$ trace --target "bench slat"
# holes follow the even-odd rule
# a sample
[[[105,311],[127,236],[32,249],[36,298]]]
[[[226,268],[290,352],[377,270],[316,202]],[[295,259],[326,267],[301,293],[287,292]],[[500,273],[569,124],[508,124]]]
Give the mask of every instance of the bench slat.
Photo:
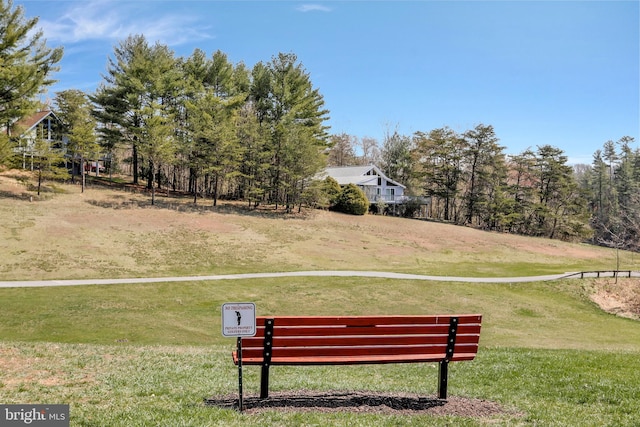
[[[440,324],[449,325],[449,320],[453,315],[432,315],[426,316],[420,315],[410,316],[383,315],[379,316],[260,316],[256,317],[256,324],[263,327],[266,319],[277,318],[277,326],[305,326],[326,325],[334,327],[342,325],[347,326],[400,325],[425,324]],[[464,314],[462,315],[456,315],[454,316],[459,318],[459,324],[470,323],[481,323],[481,315]]]
[[[382,346],[386,345],[405,346],[431,344],[439,344],[446,345],[448,337],[443,335],[429,336],[420,335],[414,336],[379,336],[357,336],[335,337],[291,337],[283,338],[274,337],[273,344],[274,347],[343,346],[347,346],[378,345]],[[477,335],[464,335],[456,337],[456,343],[472,343],[478,341]]]
[[[353,335],[413,335],[448,334],[449,324],[433,325],[429,325],[419,324],[415,325],[393,326],[383,325],[372,327],[350,326],[307,326],[303,327],[281,326],[278,318],[277,331],[277,336],[330,336]],[[460,324],[458,327],[458,334],[479,334],[482,326],[478,323]],[[257,327],[256,333],[256,337],[264,337],[264,327]]]
[[[349,356],[321,357],[274,357],[271,361],[271,365],[335,365],[372,364],[397,363],[431,363],[440,362],[445,356],[445,352],[434,354],[422,354],[408,355],[404,354],[394,355],[368,355],[367,357]],[[476,353],[457,353],[450,361],[469,361],[475,358]],[[243,353],[243,365],[261,365],[263,360],[260,358],[246,358]],[[234,360],[237,365],[237,357],[234,352]]]
[[[363,335],[359,336],[346,336],[332,337],[328,336],[308,337],[288,337],[274,336],[273,341],[273,347],[308,347],[331,346],[351,346],[374,345],[395,345],[400,346],[409,345],[432,344],[439,344],[446,345],[448,339],[448,335],[398,335],[394,336],[376,335]],[[264,338],[243,338],[243,347],[247,350],[251,348],[262,348]],[[479,339],[479,335],[475,334],[465,334],[456,336],[456,343],[477,343]]]
[[[276,358],[280,358],[284,359],[289,358],[305,357],[312,358],[324,357],[328,358],[346,356],[355,356],[362,358],[385,355],[429,355],[432,360],[444,359],[446,352],[446,344],[438,345],[388,346],[361,346],[339,347],[303,347],[281,348],[276,347],[272,349],[272,360]],[[478,348],[478,344],[456,344],[454,348],[454,357],[457,352],[468,354],[471,353],[477,353]],[[262,360],[263,356],[262,350],[254,348],[243,349],[243,363],[245,363],[245,359],[258,359]]]

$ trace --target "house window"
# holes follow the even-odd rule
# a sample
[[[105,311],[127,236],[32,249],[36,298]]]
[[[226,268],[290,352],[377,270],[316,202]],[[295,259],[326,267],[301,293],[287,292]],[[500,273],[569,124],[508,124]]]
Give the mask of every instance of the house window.
[[[378,177],[378,184],[376,185],[381,186],[382,184],[382,178],[380,177]]]
[[[386,198],[389,200],[394,200],[395,194],[395,189],[393,188],[386,188],[385,191]]]

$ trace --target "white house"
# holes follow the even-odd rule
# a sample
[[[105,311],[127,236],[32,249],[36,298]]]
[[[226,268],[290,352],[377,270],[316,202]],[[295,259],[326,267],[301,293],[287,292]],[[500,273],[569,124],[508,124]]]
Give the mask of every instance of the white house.
[[[322,178],[331,177],[335,179],[341,187],[351,183],[356,185],[362,189],[367,197],[370,203],[375,203],[381,200],[388,204],[392,204],[403,203],[406,198],[404,194],[405,186],[389,178],[375,165],[370,165],[366,166],[330,167],[325,169]]]

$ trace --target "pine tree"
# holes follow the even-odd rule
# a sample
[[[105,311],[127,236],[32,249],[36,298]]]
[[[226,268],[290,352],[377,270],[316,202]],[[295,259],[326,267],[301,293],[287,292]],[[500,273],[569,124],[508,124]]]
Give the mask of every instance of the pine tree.
[[[411,153],[413,149],[413,142],[411,138],[395,131],[392,133],[388,132],[385,136],[381,152],[381,156],[382,162],[381,167],[384,171],[386,175],[406,186],[410,189],[412,184],[411,179],[413,175],[413,163],[411,157]]]
[[[421,186],[425,195],[432,197],[432,203],[439,204],[441,200],[444,205],[442,217],[445,221],[452,221],[458,195],[461,190],[463,172],[462,165],[463,147],[464,141],[451,128],[446,127],[435,129],[426,134],[418,131],[414,136],[414,143],[413,160],[415,164],[415,175]]]
[[[147,171],[147,187],[152,190],[154,178],[161,175],[154,174],[162,165],[152,165],[147,157],[145,168],[140,167],[140,159],[141,137],[144,133],[145,120],[149,120],[153,112],[170,115],[173,121],[177,116],[177,110],[180,106],[178,101],[183,91],[184,80],[181,68],[173,53],[167,46],[157,43],[151,47],[143,35],[128,36],[128,38],[114,48],[114,57],[109,59],[105,81],[98,89],[92,100],[98,107],[94,113],[102,125],[100,129],[104,140],[112,142],[119,140],[127,142],[131,145],[133,177],[134,184],[139,183],[139,172]],[[161,124],[174,128],[178,126],[175,122]],[[146,146],[147,155],[150,152]]]
[[[536,181],[536,155],[530,148],[521,153],[510,157],[508,164],[511,174],[508,184],[508,190],[512,199],[512,207],[507,221],[510,231],[522,234],[531,234],[531,226],[533,214],[533,206],[536,201],[534,184]]]
[[[239,143],[236,130],[237,112],[243,100],[243,96],[226,99],[221,99],[212,92],[188,105],[190,117],[190,128],[194,142],[194,148],[198,154],[198,158],[202,160],[202,168],[194,164],[197,169],[211,178],[213,205],[217,205],[219,189],[222,181],[240,169],[239,165],[242,154],[242,148]]]
[[[494,175],[499,174],[506,180],[506,171],[500,170],[500,163],[504,166],[503,147],[498,144],[498,139],[492,126],[480,124],[473,129],[464,133],[463,137],[466,141],[467,147],[464,153],[464,159],[467,170],[467,190],[465,194],[466,214],[464,222],[470,225],[474,220],[479,221],[484,212],[489,201],[489,193],[493,181],[503,179]]]
[[[173,125],[170,114],[166,108],[154,101],[152,101],[149,105],[145,105],[139,112],[142,124],[138,131],[139,148],[141,153],[148,161],[152,197],[151,204],[155,205],[155,186],[153,182],[160,165],[172,159],[175,152]]]
[[[265,127],[260,127],[258,116],[251,103],[245,103],[238,112],[237,138],[239,143],[242,148],[242,158],[240,166],[240,182],[239,197],[243,198],[248,201],[250,207],[257,207],[265,197],[268,183],[267,175],[270,165],[270,154],[267,148],[268,135]]]
[[[25,19],[23,7],[17,6],[14,10],[12,1],[0,0],[0,127],[5,127],[9,133],[13,123],[33,112],[37,105],[36,95],[55,82],[51,77],[52,73],[58,70],[56,64],[62,59],[63,51],[62,47],[52,48],[47,47],[41,31],[34,31],[38,18]],[[6,163],[11,156],[13,145],[7,135],[0,138],[0,165]]]
[[[594,232],[593,239],[595,243],[619,249],[640,250],[640,150],[633,151],[630,145],[635,141],[632,137],[625,136],[615,143],[608,141],[604,144],[605,156],[599,149],[594,157],[594,163],[590,171],[591,197],[591,203],[594,209],[591,221]],[[620,148],[619,152],[615,150],[616,145]]]
[[[261,127],[265,127],[269,143],[267,150],[270,156],[269,185],[265,190],[269,195],[269,199],[277,205],[283,202],[289,208],[296,203],[303,190],[304,178],[310,178],[323,167],[324,152],[328,147],[327,127],[323,124],[327,117],[328,111],[324,109],[324,99],[317,89],[313,88],[310,78],[294,54],[286,54],[280,53],[267,64],[257,63],[252,72],[253,83],[250,93],[250,99],[253,104]],[[298,153],[304,153],[304,157],[300,157]]]
[[[560,237],[564,239],[575,237],[584,237],[585,233],[586,215],[586,202],[576,183],[571,166],[567,165],[567,158],[561,149],[548,145],[538,147],[536,155],[537,159],[535,181],[537,192],[537,202],[534,206],[535,215],[534,234],[551,238]]]
[[[50,179],[65,179],[69,176],[67,170],[64,166],[64,155],[61,148],[52,145],[50,141],[42,138],[37,138],[35,142],[32,154],[33,158],[32,163],[37,176],[37,194],[40,195],[43,181]]]
[[[92,159],[96,160],[100,150],[95,133],[96,123],[92,115],[92,105],[89,101],[88,97],[83,91],[71,89],[57,93],[55,100],[58,116],[63,123],[63,131],[68,138],[67,152],[71,157],[73,163],[77,157],[80,160],[78,169],[81,174],[81,183],[83,193],[85,188],[85,162]],[[75,174],[75,168],[71,169]]]
[[[131,159],[134,185],[139,183],[139,159],[138,155],[139,143],[138,139],[142,124],[140,112],[143,106],[143,97],[146,92],[144,83],[148,80],[149,69],[153,67],[150,63],[150,48],[144,36],[138,35],[129,37],[114,48],[114,58],[109,58],[107,73],[104,77],[104,81],[91,99],[98,107],[94,113],[97,119],[103,125],[99,128],[104,140],[113,143],[117,141],[127,141],[131,147]]]

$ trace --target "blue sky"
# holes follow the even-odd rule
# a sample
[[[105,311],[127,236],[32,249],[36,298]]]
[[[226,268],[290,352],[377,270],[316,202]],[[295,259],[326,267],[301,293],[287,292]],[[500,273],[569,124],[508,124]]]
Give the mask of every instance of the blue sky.
[[[53,92],[73,88],[91,92],[100,84],[114,46],[131,34],[144,34],[150,43],[158,41],[171,47],[178,56],[189,56],[196,47],[211,55],[218,49],[226,53],[233,63],[242,61],[249,67],[260,61],[266,62],[279,52],[295,53],[324,97],[330,116],[331,132],[372,137],[382,141],[385,133],[396,130],[406,135],[448,126],[461,133],[479,124],[492,125],[506,152],[513,155],[546,143],[561,148],[573,163],[591,163],[593,153],[607,141],[627,135],[640,142],[640,68],[639,1],[329,1],[319,2],[285,1],[117,1],[113,0],[55,1],[14,0],[14,6],[24,6],[26,16],[40,16],[39,23],[49,46],[64,46],[65,53]]]

